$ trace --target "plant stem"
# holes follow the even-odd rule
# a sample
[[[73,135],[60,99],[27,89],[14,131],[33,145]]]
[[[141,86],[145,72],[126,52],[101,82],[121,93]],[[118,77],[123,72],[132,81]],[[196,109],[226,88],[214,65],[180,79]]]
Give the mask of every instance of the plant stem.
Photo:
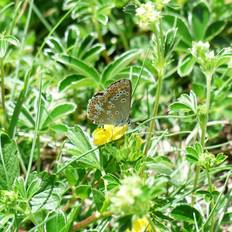
[[[151,144],[152,132],[154,132],[155,126],[155,117],[157,116],[160,97],[160,96],[162,85],[164,74],[165,66],[165,62],[163,37],[162,22],[160,21],[158,25],[153,25],[154,42],[154,46],[155,54],[154,53],[155,61],[156,63],[155,68],[157,72],[157,86],[154,104],[152,114],[151,118],[152,117],[153,118],[150,123],[147,141],[146,142],[144,150],[144,154],[148,154],[147,153]]]
[[[41,114],[41,107],[42,89],[42,77],[40,75],[42,74],[39,74],[40,77],[38,101],[37,107],[38,106],[36,115],[35,126],[34,135],[32,143],[32,146],[29,158],[29,162],[27,170],[27,172],[25,180],[25,187],[27,184],[27,180],[28,182],[29,175],[31,171],[33,159],[34,154],[37,142],[38,142],[39,130]]]
[[[213,186],[212,183],[209,169],[204,170],[206,171],[206,175],[208,180],[208,191],[212,194],[213,190]],[[213,215],[212,215],[210,228],[210,232],[214,232],[215,230],[214,231],[215,221]],[[210,211],[212,211],[212,208],[213,210],[215,204],[214,200],[214,196],[212,195],[212,199],[210,205]]]
[[[2,167],[2,171],[3,169],[1,176],[5,179],[6,183],[7,189],[10,187],[9,184],[9,178],[7,170],[5,163],[3,151],[2,142],[1,133],[0,136],[0,159]]]
[[[74,9],[69,9],[71,10],[67,11],[67,13],[63,16],[62,17],[52,29],[53,30],[50,30],[48,34],[39,48],[35,56],[34,62],[36,59],[41,53],[43,49],[46,44],[47,40],[55,31],[60,25],[67,17],[71,12]]]
[[[193,190],[191,202],[192,206],[195,204],[195,199],[194,192],[197,186],[198,181],[200,172],[200,166],[198,165],[196,165],[195,175],[193,187]]]
[[[6,114],[5,99],[5,84],[4,75],[5,77],[4,69],[3,58],[0,59],[1,77],[1,93],[2,107],[3,115],[2,113],[3,117],[3,126],[6,130]]]
[[[201,129],[202,129],[201,140],[201,144],[204,150],[205,144],[205,140],[207,128],[208,117],[210,105],[211,95],[211,88],[212,74],[208,74],[207,76],[206,74],[206,83],[207,87],[206,85],[207,90],[206,97],[206,109],[205,118],[206,116],[205,122]]]
[[[90,216],[84,219],[73,226],[72,231],[76,231],[82,229],[86,227],[92,223],[98,220],[99,219],[107,217],[111,217],[112,216],[112,212],[108,211],[106,212],[104,212],[100,214],[101,213],[94,213]]]
[[[84,157],[88,154],[100,148],[102,146],[97,146],[99,147],[95,147],[78,156],[77,156],[69,161],[70,162],[66,162],[60,169],[56,171],[55,175],[58,175],[60,173],[70,165],[74,162],[78,160],[79,160]]]
[[[213,190],[212,182],[210,177],[210,173],[208,169],[206,169],[206,174],[208,181],[208,186],[209,192],[212,192]]]
[[[204,124],[201,127],[201,137],[200,142],[203,149],[205,148],[205,140],[207,128],[208,116],[210,107],[211,93],[211,87],[212,77],[212,73],[207,73],[206,76],[206,108]],[[194,182],[193,189],[194,190],[196,189],[198,182],[199,175],[200,171],[200,168],[197,164],[196,169]],[[193,190],[192,200],[192,205],[194,205],[195,201],[194,192]]]
[[[228,185],[228,182],[230,179],[232,173],[231,170],[231,168],[228,173],[222,189],[220,192],[219,196],[218,196],[212,209],[209,214],[207,219],[201,227],[200,231],[206,231],[205,228],[209,224],[212,217],[216,210],[216,209],[221,201],[222,200],[222,196],[223,196]],[[230,196],[231,192],[231,190],[225,195]],[[210,230],[213,231],[215,230]]]
[[[24,81],[24,85],[22,90],[20,94],[14,109],[14,111],[10,121],[8,131],[9,135],[13,138],[15,134],[15,130],[18,120],[20,112],[21,114],[22,106],[24,102],[28,87],[29,83],[29,76],[31,72],[32,71],[28,71],[25,76]],[[22,57],[22,53],[24,48],[26,38],[30,23],[31,19],[32,11],[32,7],[34,0],[30,0],[26,23],[24,29],[23,35],[20,46],[19,51],[20,56],[18,60],[17,59],[16,72],[14,78],[18,80],[19,71]],[[14,18],[15,19],[12,23],[11,28],[9,33],[11,33],[18,19],[17,15],[21,5],[21,1],[20,4],[19,2],[15,11]],[[14,101],[14,95],[16,88],[16,82],[13,86],[13,91],[11,91],[11,101]],[[22,10],[24,11],[23,12],[27,9],[26,8]]]
[[[160,95],[162,86],[163,76],[161,75],[158,76],[157,88],[155,98],[153,110],[152,117],[156,117],[157,116],[159,103]],[[150,123],[148,136],[144,151],[144,154],[147,154],[148,150],[150,146],[152,134],[153,131],[154,133],[155,119],[155,118],[152,119]]]

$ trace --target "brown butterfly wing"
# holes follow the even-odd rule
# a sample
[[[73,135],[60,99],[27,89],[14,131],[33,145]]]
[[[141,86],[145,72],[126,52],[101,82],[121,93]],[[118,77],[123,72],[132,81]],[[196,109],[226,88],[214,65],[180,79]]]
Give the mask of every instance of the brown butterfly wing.
[[[87,110],[88,118],[96,124],[103,125],[105,124],[120,125],[127,123],[129,115],[130,108],[131,102],[131,82],[128,80],[119,80],[110,85],[105,92],[100,92],[93,96],[90,100],[88,106],[88,112]]]
[[[116,82],[109,86],[105,95],[108,103],[109,112],[108,116],[109,115],[112,120],[114,125],[119,125],[126,124],[128,120],[129,116],[130,109],[131,103],[131,82],[128,80],[120,80]]]
[[[111,124],[111,122],[110,118],[107,117],[106,110],[105,110],[107,106],[106,103],[107,105],[104,94],[105,93],[99,92],[90,99],[88,104],[87,111],[87,115],[90,120],[94,122],[93,123],[101,125],[107,124]]]

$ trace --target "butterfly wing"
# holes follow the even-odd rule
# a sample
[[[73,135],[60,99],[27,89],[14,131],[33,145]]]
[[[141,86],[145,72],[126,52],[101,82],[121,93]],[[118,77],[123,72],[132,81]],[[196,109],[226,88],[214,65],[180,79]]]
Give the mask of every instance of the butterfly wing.
[[[100,92],[93,96],[90,100],[88,106],[88,118],[96,124],[103,125],[105,124],[120,125],[127,123],[129,115],[130,108],[131,102],[131,81],[123,79],[115,82],[109,86],[105,92]]]
[[[118,81],[114,83],[109,86],[105,95],[108,103],[108,107],[109,109],[108,114],[110,118],[111,118],[113,122],[112,124],[115,125],[122,125],[127,123],[129,116],[130,109],[131,103],[131,84],[130,80],[126,80],[124,79]]]
[[[98,92],[100,93],[95,94],[89,101],[87,109],[87,115],[90,120],[94,123],[99,125],[110,124],[112,123],[110,118],[108,117],[107,112],[107,102],[105,98],[105,96],[103,92]]]

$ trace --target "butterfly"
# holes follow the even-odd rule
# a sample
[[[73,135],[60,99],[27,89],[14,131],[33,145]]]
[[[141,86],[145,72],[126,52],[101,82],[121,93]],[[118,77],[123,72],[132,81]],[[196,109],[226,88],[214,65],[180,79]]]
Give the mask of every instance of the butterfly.
[[[99,92],[94,95],[89,101],[87,109],[87,117],[94,123],[99,125],[103,125],[108,124],[117,126],[122,125],[128,123],[129,115],[131,104],[131,94],[132,90],[131,81],[126,79],[122,79],[113,83],[103,92]]]

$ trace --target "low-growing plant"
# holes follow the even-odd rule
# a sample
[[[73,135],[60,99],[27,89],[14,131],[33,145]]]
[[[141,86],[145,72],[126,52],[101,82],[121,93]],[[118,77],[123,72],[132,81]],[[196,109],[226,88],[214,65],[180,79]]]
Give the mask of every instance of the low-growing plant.
[[[148,231],[173,232],[182,231],[211,232],[232,231],[231,190],[231,142],[232,57],[231,36],[232,2],[228,0],[196,1],[174,0],[107,0],[22,1],[1,0],[0,5],[0,78],[1,82],[0,123],[0,231],[37,231],[58,232],[79,231],[116,231],[137,232]]]

